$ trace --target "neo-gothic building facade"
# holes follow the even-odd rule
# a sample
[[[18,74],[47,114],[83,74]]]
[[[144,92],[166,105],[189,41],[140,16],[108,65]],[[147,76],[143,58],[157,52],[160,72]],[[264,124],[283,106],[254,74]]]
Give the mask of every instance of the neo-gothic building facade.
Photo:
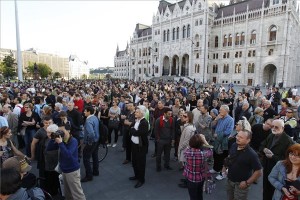
[[[247,85],[266,84],[271,85],[281,83],[287,87],[300,84],[299,74],[300,70],[300,36],[299,11],[295,0],[247,0],[219,8],[216,4],[201,0],[185,0],[175,3],[171,3],[161,0],[156,14],[153,18],[152,26],[137,24],[129,45],[124,52],[117,49],[115,60],[115,71],[114,76],[118,78],[127,78],[137,80],[142,80],[153,77],[172,76],[188,77],[200,82],[233,83]]]

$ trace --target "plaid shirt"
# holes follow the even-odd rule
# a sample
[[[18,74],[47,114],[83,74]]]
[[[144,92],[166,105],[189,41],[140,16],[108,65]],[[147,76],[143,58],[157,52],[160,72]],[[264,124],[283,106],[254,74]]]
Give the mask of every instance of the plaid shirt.
[[[194,182],[200,182],[204,180],[205,176],[205,166],[206,158],[211,157],[212,155],[212,150],[210,149],[203,150],[199,149],[196,149],[188,147],[185,153],[186,162],[185,165],[183,174],[189,181]]]

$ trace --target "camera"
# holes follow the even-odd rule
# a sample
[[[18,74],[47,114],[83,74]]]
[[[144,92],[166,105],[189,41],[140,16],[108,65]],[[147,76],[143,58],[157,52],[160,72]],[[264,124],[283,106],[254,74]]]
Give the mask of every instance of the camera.
[[[51,133],[50,138],[51,136],[51,139],[59,138],[60,135],[63,139],[64,135],[64,132],[62,130],[58,130],[58,131]]]

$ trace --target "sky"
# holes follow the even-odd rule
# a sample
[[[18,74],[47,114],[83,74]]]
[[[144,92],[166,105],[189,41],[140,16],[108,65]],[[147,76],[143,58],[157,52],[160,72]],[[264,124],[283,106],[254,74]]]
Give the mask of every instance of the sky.
[[[79,1],[64,1],[54,0],[50,1],[38,0],[31,1],[27,0],[18,0],[20,42],[21,50],[25,50],[31,48],[37,49],[41,52],[52,53],[67,57],[71,54],[76,54],[82,62],[88,60],[90,68],[107,67],[113,67],[114,63],[114,56],[118,44],[120,50],[124,50],[130,41],[137,23],[141,23],[147,25],[151,25],[153,16],[157,11],[159,0],[141,0],[129,1],[125,0],[121,1],[109,0]],[[15,23],[14,0],[0,0],[0,48],[16,49]],[[168,2],[176,2],[172,0]]]

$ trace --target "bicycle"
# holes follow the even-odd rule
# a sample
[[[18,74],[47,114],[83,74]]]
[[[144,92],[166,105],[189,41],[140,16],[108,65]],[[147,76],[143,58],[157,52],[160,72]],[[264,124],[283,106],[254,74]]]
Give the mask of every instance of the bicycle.
[[[99,163],[103,161],[106,157],[108,153],[108,149],[107,144],[99,144],[98,149],[98,161]],[[90,162],[91,163],[93,163],[92,159]]]

